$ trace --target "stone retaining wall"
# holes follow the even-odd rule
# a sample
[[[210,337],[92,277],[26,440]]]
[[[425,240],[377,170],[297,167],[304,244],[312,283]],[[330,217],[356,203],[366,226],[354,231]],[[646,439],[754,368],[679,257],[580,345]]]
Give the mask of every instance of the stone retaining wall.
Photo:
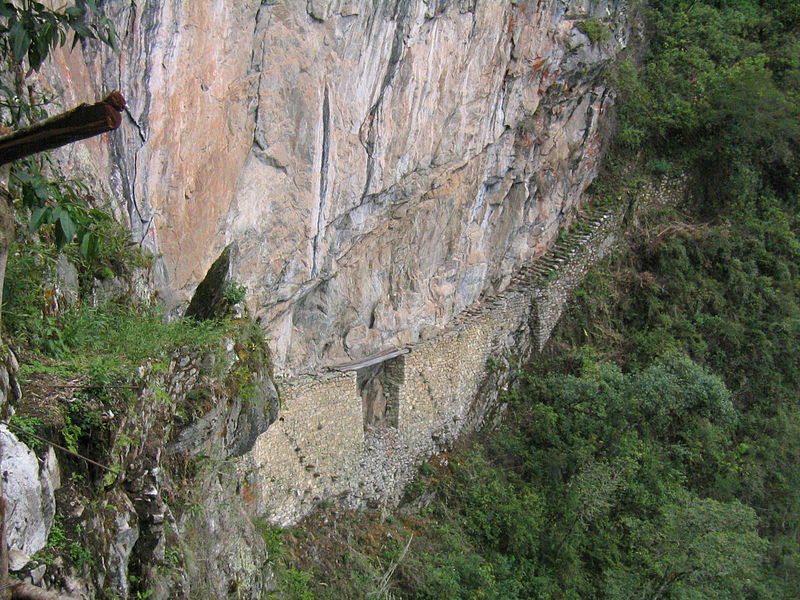
[[[348,506],[396,504],[421,460],[448,447],[458,436],[482,425],[502,389],[507,386],[513,374],[506,364],[510,354],[523,362],[545,345],[571,294],[593,263],[606,255],[617,239],[624,212],[599,206],[588,210],[546,255],[530,263],[514,276],[507,290],[465,310],[445,333],[411,346],[408,353],[386,360],[380,375],[386,417],[374,427],[364,421],[363,407],[369,403],[360,397],[356,371],[284,379],[277,382],[284,404],[278,420],[258,440],[242,469],[250,484],[244,492],[252,495],[255,512],[282,526],[296,522],[322,500],[337,498]],[[642,194],[677,198],[683,192],[681,179]]]
[[[536,350],[541,350],[549,338],[563,311],[570,294],[581,282],[592,265],[606,254],[616,240],[616,229],[621,215],[604,212],[597,216],[590,229],[569,234],[553,253],[553,266],[551,271],[542,273],[540,277],[540,284],[536,285],[531,309],[533,334]]]
[[[278,419],[257,440],[245,463],[247,472],[245,493],[256,514],[266,514],[272,521],[284,524],[293,522],[322,499],[328,499],[347,491],[351,484],[364,444],[362,402],[357,389],[355,372],[304,377],[276,382],[280,391],[282,406]]]

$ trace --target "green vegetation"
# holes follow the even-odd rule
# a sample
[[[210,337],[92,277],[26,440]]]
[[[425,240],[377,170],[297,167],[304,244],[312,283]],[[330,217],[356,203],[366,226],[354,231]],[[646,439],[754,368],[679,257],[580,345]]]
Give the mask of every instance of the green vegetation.
[[[199,322],[179,319],[166,323],[160,306],[138,302],[129,286],[123,283],[136,269],[150,267],[153,257],[132,242],[126,229],[115,221],[108,211],[94,208],[84,185],[76,181],[42,174],[35,162],[21,161],[12,172],[12,193],[21,200],[17,206],[18,232],[10,253],[3,293],[3,329],[17,346],[59,361],[62,373],[86,374],[101,380],[128,374],[146,361],[164,364],[177,347],[203,348],[214,344],[230,327],[220,321]],[[74,265],[78,282],[57,281],[58,260]],[[119,277],[119,285],[103,298],[97,299],[97,282]],[[39,363],[44,371],[57,369],[53,359]],[[23,375],[37,369],[35,362],[24,368]]]
[[[702,192],[704,205],[714,210],[731,201],[752,201],[767,193],[794,202],[800,189],[800,167],[797,150],[800,143],[800,18],[795,0],[774,1],[742,0],[733,2],[654,0],[646,14],[647,50],[640,70],[625,60],[616,70],[616,82],[621,93],[619,133],[617,137],[618,152],[645,152],[651,158],[668,160],[688,168],[695,176],[694,188]]]
[[[284,567],[298,570],[316,599],[379,597],[413,599],[555,599],[766,600],[795,598],[800,585],[800,261],[800,224],[798,218],[800,119],[800,6],[795,2],[655,0],[646,12],[647,48],[639,68],[630,59],[619,64],[614,77],[622,95],[619,133],[606,174],[594,187],[602,197],[633,196],[639,183],[670,173],[688,173],[694,200],[686,207],[632,205],[627,235],[616,254],[589,275],[554,335],[546,354],[520,373],[520,383],[507,394],[507,418],[500,428],[425,464],[396,518],[331,509],[313,516],[289,533]],[[579,25],[593,41],[592,25]]]
[[[54,49],[66,43],[70,31],[73,35],[73,45],[86,40],[98,40],[114,48],[116,41],[116,32],[110,20],[99,16],[96,0],[77,0],[58,9],[32,0],[22,0],[15,2],[0,1],[0,51],[4,58],[0,66],[0,114],[4,124],[16,129],[47,117],[46,107],[53,99],[39,90],[39,86],[26,80],[31,73],[38,70]],[[42,230],[42,241],[54,243],[59,250],[76,239],[82,259],[94,261],[100,253],[103,240],[120,229],[109,215],[99,207],[83,184],[60,176],[50,163],[48,157],[40,155],[35,158],[17,161],[12,165],[8,186],[10,194],[5,194],[0,207],[0,283],[5,287],[6,256],[15,237],[16,223],[27,217],[26,231],[30,234]],[[103,272],[112,273],[107,266]]]
[[[256,530],[264,541],[268,556],[273,561],[285,553],[284,542],[283,540],[284,530],[270,524],[266,520],[260,519],[254,519],[254,525]]]
[[[579,30],[587,36],[592,44],[595,44],[608,38],[610,34],[609,27],[598,19],[594,18],[578,22],[576,25]]]
[[[46,310],[49,288],[45,287],[40,295],[26,296],[24,303],[17,292],[23,288],[7,285],[8,309],[3,311],[5,330],[17,346],[35,351],[38,355],[29,356],[21,371],[23,378],[38,374],[87,375],[94,386],[131,379],[136,368],[149,361],[156,369],[166,367],[172,353],[180,347],[199,348],[214,347],[232,328],[230,324],[220,321],[199,323],[192,320],[177,320],[165,322],[161,309],[156,306],[133,306],[115,302],[106,302],[94,307],[86,303],[71,307],[56,315],[42,314]],[[10,273],[15,273],[18,265],[24,265],[26,260],[10,262]],[[7,281],[16,281],[10,276]]]
[[[223,292],[224,300],[231,306],[241,303],[246,298],[247,287],[234,281],[230,281],[226,286]]]
[[[85,565],[92,565],[95,561],[94,553],[81,541],[82,530],[79,524],[71,527],[65,526],[63,518],[57,514],[49,533],[46,547],[36,554],[36,558],[46,564],[52,564],[58,556],[67,556],[75,566],[79,568]]]
[[[0,31],[0,49],[4,56],[10,56],[16,65],[22,65],[26,60],[31,70],[37,71],[53,49],[66,44],[69,32],[73,33],[73,45],[81,40],[98,39],[113,47],[116,42],[116,33],[112,22],[106,18],[101,18],[92,23],[91,17],[97,15],[98,10],[96,0],[78,0],[70,6],[54,10],[44,4],[30,0],[24,0],[20,2],[0,1],[0,15],[5,21]]]
[[[10,191],[16,200],[17,213],[30,214],[26,234],[39,233],[40,238],[55,245],[59,251],[74,241],[75,247],[70,247],[69,256],[84,267],[87,275],[102,278],[119,274],[122,267],[143,266],[150,264],[150,258],[130,241],[129,233],[114,220],[107,206],[94,207],[99,204],[82,182],[74,179],[67,179],[60,175],[48,175],[43,168],[41,159],[24,159],[13,163],[10,175]]]
[[[165,372],[176,353],[216,353],[215,365],[221,373],[228,367],[223,340],[241,338],[242,353],[261,342],[246,320],[244,324],[218,320],[198,322],[191,319],[165,320],[162,308],[158,304],[137,303],[126,293],[93,304],[96,262],[85,259],[76,261],[80,283],[71,301],[58,297],[54,286],[57,250],[54,245],[22,237],[27,243],[17,245],[9,258],[2,315],[4,332],[20,358],[19,380],[24,392],[12,422],[23,429],[60,443],[70,450],[112,466],[119,461],[136,441],[115,430],[118,423],[112,416],[128,414],[135,406],[136,390],[142,383],[142,373]],[[185,423],[209,409],[209,400],[197,401],[202,389],[179,406],[151,379],[148,384],[154,392],[153,400],[182,416]],[[235,368],[231,386],[239,390],[252,383],[255,358]],[[135,267],[125,255],[139,261],[138,252],[130,252],[124,244],[125,251],[119,254],[120,281]],[[38,451],[44,444],[23,435],[30,447]],[[82,473],[84,466],[67,457],[61,457]],[[110,485],[116,477],[109,473],[105,482]],[[75,256],[71,248],[66,247],[67,256]],[[100,254],[94,261],[107,260]]]
[[[294,569],[289,569],[283,574],[281,591],[285,600],[315,600],[315,597],[309,586],[311,578],[311,575],[305,572]]]
[[[37,451],[43,448],[43,443],[39,440],[31,435],[25,434],[39,434],[42,426],[42,422],[40,418],[31,416],[24,416],[15,414],[8,421],[17,428],[17,433],[20,438],[32,451]],[[20,433],[20,430],[27,433]]]

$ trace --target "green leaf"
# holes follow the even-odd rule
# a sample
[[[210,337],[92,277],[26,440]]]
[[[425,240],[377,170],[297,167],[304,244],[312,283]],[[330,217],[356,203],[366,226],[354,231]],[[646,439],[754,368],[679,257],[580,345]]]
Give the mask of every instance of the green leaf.
[[[54,24],[49,21],[45,22],[40,31],[37,38],[37,44],[41,50],[41,48],[45,48],[50,46],[52,42],[54,31]]]
[[[94,259],[100,254],[101,248],[101,238],[93,234],[91,238],[91,243],[89,247],[89,251],[88,258]]]
[[[35,210],[32,215],[29,224],[28,229],[30,233],[37,231],[41,225],[47,222],[51,208],[46,206],[42,206]]]
[[[30,47],[28,53],[28,59],[30,67],[33,71],[37,71],[46,57],[48,53],[47,47],[45,47],[45,51],[43,53],[37,44]]]
[[[22,190],[22,196],[23,206],[32,209],[37,208],[43,204],[38,200],[34,191],[33,187],[29,185],[25,185]]]
[[[68,24],[73,30],[79,38],[84,39],[82,38],[93,39],[96,37],[94,31],[82,21],[72,21]]]
[[[32,179],[30,183],[33,192],[37,198],[43,202],[45,202],[51,198],[50,189],[46,182],[41,177],[37,177]]]
[[[55,231],[55,237],[56,249],[61,250],[67,243],[66,237],[58,222],[57,221]]]
[[[111,47],[113,51],[118,51],[117,40],[118,36],[112,21],[107,18],[103,18],[98,22],[97,29],[97,34],[100,40]]]
[[[81,255],[85,258],[91,258],[93,254],[92,250],[97,245],[94,241],[95,236],[91,232],[87,232],[81,237],[80,247],[80,251]]]
[[[10,18],[16,15],[16,10],[14,6],[9,2],[0,2],[0,17],[5,18]]]
[[[77,231],[77,225],[66,211],[60,211],[57,224],[57,230],[60,229],[63,235],[64,242],[60,244],[60,248],[73,240]]]
[[[20,184],[25,184],[30,182],[31,178],[30,174],[27,171],[16,169],[13,172],[13,176],[18,180]]]
[[[27,32],[24,28],[21,22],[17,21],[13,25],[9,34],[11,41],[13,58],[16,64],[21,64],[24,60],[26,54],[31,43],[31,40]]]
[[[53,223],[57,222],[61,217],[65,215],[65,216],[69,217],[68,213],[61,208],[53,208],[52,211],[52,220],[49,222]]]

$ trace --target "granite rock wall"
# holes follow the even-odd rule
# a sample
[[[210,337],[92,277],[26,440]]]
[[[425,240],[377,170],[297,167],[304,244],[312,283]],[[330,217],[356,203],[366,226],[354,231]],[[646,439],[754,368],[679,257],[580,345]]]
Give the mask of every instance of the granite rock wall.
[[[293,524],[323,500],[338,500],[346,506],[393,506],[399,501],[405,486],[414,478],[418,464],[431,455],[449,447],[462,434],[474,431],[503,412],[497,397],[511,385],[515,370],[509,364],[525,362],[545,346],[573,290],[579,285],[592,265],[608,255],[619,238],[631,207],[622,196],[612,205],[588,202],[579,218],[563,233],[546,254],[522,266],[510,279],[505,291],[485,297],[460,313],[450,327],[431,335],[426,340],[362,360],[311,374],[277,380],[283,407],[276,422],[257,441],[254,450],[239,463],[240,477],[249,482],[247,490],[253,510],[279,525]],[[638,203],[677,205],[686,194],[686,180],[680,176],[649,183],[630,192]],[[373,401],[363,395],[379,392],[386,416],[382,419],[365,418],[365,408]],[[379,386],[359,386],[359,373],[382,379]]]
[[[395,505],[423,459],[449,446],[458,436],[482,425],[496,403],[498,393],[507,385],[512,373],[505,367],[509,355],[524,361],[544,346],[569,297],[592,264],[605,255],[616,239],[623,212],[594,208],[544,256],[517,272],[505,292],[485,298],[462,313],[447,330],[397,352],[389,353],[379,377],[387,413],[393,415],[375,424],[364,418],[365,399],[359,395],[370,391],[359,387],[357,373],[364,362],[338,366],[336,370],[278,380],[283,407],[276,422],[257,440],[255,448],[240,465],[254,511],[281,525],[293,524],[322,500],[337,499],[347,506]]]
[[[232,277],[249,288],[248,305],[269,333],[277,372],[290,375],[421,340],[426,329],[448,327],[455,316],[483,296],[501,291],[521,265],[542,253],[574,211],[579,196],[596,174],[614,103],[603,72],[628,41],[626,4],[620,0],[328,0],[144,1],[110,0],[101,4],[121,34],[118,54],[91,42],[55,59],[46,78],[68,106],[119,88],[130,102],[125,124],[118,132],[61,151],[65,169],[93,175],[129,222],[135,239],[159,253],[153,281],[175,312],[182,309],[215,258],[229,244],[236,249]],[[600,20],[605,34],[593,42],[580,30],[582,21]]]

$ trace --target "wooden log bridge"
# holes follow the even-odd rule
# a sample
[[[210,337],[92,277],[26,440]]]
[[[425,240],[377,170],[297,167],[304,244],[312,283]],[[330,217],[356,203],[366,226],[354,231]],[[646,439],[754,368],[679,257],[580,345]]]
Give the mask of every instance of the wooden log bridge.
[[[77,141],[92,137],[118,128],[122,121],[122,113],[126,105],[125,99],[119,91],[114,91],[103,100],[94,104],[82,104],[68,111],[0,138],[0,165],[40,152],[56,148]]]

